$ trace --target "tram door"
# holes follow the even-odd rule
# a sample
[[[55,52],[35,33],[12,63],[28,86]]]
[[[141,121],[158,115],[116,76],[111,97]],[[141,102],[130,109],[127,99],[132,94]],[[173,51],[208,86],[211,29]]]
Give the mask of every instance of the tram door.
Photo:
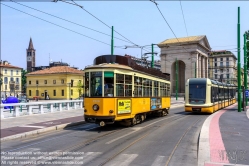
[[[104,96],[111,97],[115,96],[114,95],[114,72],[110,71],[105,71],[104,74],[104,85],[105,83],[104,87],[105,91],[104,92]]]

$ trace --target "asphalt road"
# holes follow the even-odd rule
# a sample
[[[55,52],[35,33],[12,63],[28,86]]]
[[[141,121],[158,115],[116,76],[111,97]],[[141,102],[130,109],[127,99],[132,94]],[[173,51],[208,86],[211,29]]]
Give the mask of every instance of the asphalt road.
[[[162,117],[151,117],[142,123],[131,127],[123,127],[117,124],[100,127],[94,124],[87,124],[68,129],[47,134],[40,135],[23,139],[8,141],[1,143],[1,165],[61,165],[81,165],[98,166],[102,165],[113,166],[165,166],[169,165],[176,166],[192,166],[197,165],[197,159],[198,139],[201,128],[204,121],[209,115],[185,113],[183,107],[171,108],[169,115]]]

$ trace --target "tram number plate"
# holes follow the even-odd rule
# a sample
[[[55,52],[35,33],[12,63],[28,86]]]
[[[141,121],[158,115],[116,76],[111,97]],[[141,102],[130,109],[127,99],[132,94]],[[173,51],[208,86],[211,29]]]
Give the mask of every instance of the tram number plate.
[[[201,112],[201,108],[192,108],[192,111],[195,112]]]

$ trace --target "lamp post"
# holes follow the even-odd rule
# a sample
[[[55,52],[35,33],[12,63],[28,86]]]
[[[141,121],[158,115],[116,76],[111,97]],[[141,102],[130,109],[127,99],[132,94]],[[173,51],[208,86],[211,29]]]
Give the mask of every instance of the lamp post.
[[[237,47],[238,59],[237,63],[238,81],[238,112],[241,112],[241,105],[242,107],[241,102],[241,70],[240,55],[240,7],[238,7],[238,17],[237,32]]]

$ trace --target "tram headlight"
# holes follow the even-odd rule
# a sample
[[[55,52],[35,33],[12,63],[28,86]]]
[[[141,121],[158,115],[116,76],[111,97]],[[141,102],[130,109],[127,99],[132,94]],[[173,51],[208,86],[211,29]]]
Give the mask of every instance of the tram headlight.
[[[94,104],[92,108],[93,108],[94,111],[98,111],[99,110],[99,106],[96,104]]]

